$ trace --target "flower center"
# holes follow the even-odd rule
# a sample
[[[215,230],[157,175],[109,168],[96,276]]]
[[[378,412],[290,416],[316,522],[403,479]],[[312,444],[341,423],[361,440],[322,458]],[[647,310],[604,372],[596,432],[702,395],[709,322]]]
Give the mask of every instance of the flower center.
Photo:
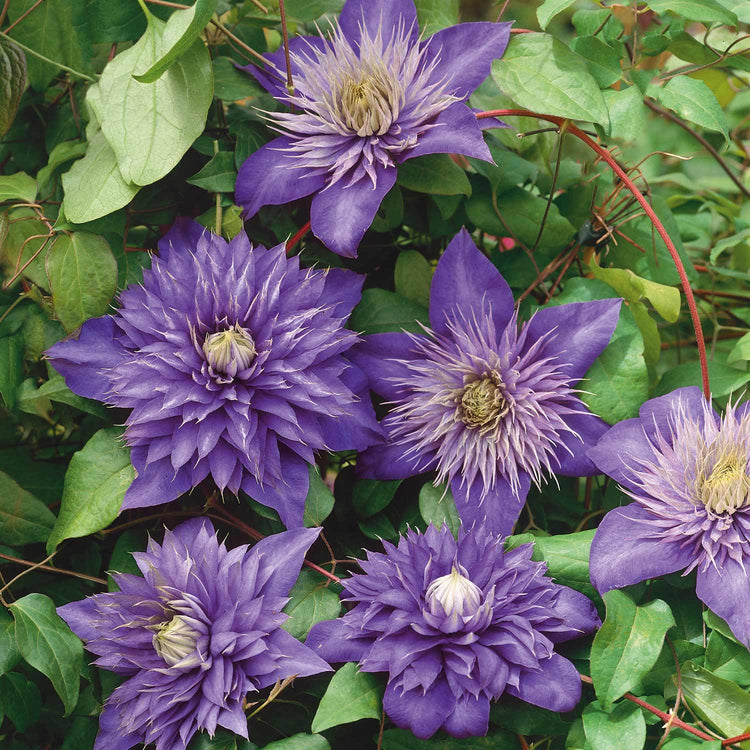
[[[383,135],[388,131],[393,120],[394,106],[399,94],[393,84],[389,84],[387,75],[365,75],[358,80],[354,79],[347,79],[341,87],[340,102],[341,115],[347,126],[359,136]]]
[[[699,496],[701,501],[708,510],[718,515],[731,514],[748,503],[750,496],[750,478],[747,472],[747,457],[736,451],[720,456],[715,463],[709,475],[699,480]]]
[[[478,610],[481,603],[481,589],[468,578],[461,573],[454,564],[450,573],[433,580],[428,587],[426,594],[426,600],[431,609],[436,601],[440,603],[446,616],[473,616]]]
[[[502,382],[497,372],[485,373],[480,378],[469,383],[460,391],[455,400],[458,404],[458,417],[471,429],[479,428],[481,432],[489,432],[496,426],[500,419],[508,413],[509,407],[500,387]]]
[[[257,353],[254,342],[248,331],[237,324],[231,328],[206,335],[205,341],[202,347],[208,363],[214,371],[225,375],[234,376],[237,372],[249,368]]]
[[[191,626],[185,617],[176,614],[171,620],[158,626],[152,640],[154,648],[157,652],[170,667],[180,662],[187,657],[196,652],[196,644],[200,633]]]

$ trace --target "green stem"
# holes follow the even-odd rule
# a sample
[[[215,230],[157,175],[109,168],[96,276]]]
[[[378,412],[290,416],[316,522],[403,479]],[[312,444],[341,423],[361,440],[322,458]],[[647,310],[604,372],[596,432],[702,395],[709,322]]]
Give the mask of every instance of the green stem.
[[[0,37],[4,38],[12,42],[25,52],[45,62],[61,69],[84,80],[95,83],[96,79],[56,61],[50,59],[14,39],[0,30]]]

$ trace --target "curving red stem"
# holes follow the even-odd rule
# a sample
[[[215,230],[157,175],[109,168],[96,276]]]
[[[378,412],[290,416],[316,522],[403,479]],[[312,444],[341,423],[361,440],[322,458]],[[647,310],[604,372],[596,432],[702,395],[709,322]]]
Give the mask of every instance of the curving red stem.
[[[612,156],[610,152],[565,118],[553,115],[536,113],[521,109],[500,109],[476,113],[477,119],[507,116],[521,116],[530,117],[554,123],[559,127],[566,121],[566,132],[570,133],[581,140],[600,156],[618,177],[637,200],[652,223],[668,249],[679,275],[694,328],[700,363],[703,390],[706,400],[710,399],[710,390],[705,342],[696,303],[684,266],[674,245],[660,220],[647,200],[627,174]]]

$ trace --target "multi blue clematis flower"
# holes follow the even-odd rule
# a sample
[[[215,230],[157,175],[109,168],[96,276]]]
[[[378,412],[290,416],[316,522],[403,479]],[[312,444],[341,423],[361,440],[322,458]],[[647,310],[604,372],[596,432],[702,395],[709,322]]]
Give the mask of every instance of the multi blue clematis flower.
[[[388,443],[374,446],[360,455],[357,466],[362,476],[379,479],[397,479],[436,470],[436,483],[449,482],[463,524],[483,523],[494,533],[509,534],[518,517],[532,481],[538,486],[548,474],[587,476],[597,472],[586,452],[608,428],[604,422],[590,413],[577,395],[576,386],[608,343],[617,324],[621,299],[610,299],[541,308],[527,323],[519,326],[510,289],[500,273],[476,247],[465,229],[451,242],[438,263],[430,291],[430,327],[424,334],[386,333],[367,336],[351,355],[368,376],[371,388],[393,407],[381,424],[388,435]]]
[[[532,544],[504,552],[502,538],[489,534],[481,525],[460,533],[457,541],[446,526],[439,530],[430,525],[424,535],[412,530],[394,546],[384,541],[385,554],[368,552],[368,559],[360,563],[364,573],[343,580],[343,600],[357,603],[344,617],[314,625],[305,644],[329,662],[356,661],[363,672],[388,672],[388,681],[382,708],[397,726],[408,729],[420,738],[428,738],[441,728],[457,738],[487,734],[490,702],[506,694],[554,711],[570,711],[578,703],[581,692],[580,678],[573,664],[554,651],[555,645],[593,631],[601,624],[593,604],[583,595],[545,578],[546,564],[531,561]]]
[[[591,547],[590,560],[591,580],[600,593],[678,571],[696,571],[698,597],[713,611],[726,620],[736,637],[750,649],[750,440],[750,405],[728,406],[722,419],[696,387],[686,387],[643,403],[638,417],[615,424],[588,454],[600,470],[617,481],[634,503],[609,511],[598,528]]]
[[[249,157],[239,171],[235,197],[250,218],[263,206],[283,204],[312,194],[311,230],[332,252],[356,258],[357,248],[384,197],[395,183],[398,163],[424,154],[457,153],[492,161],[475,116],[464,102],[490,71],[491,62],[503,55],[509,39],[510,23],[466,23],[440,30],[426,40],[420,38],[413,0],[348,0],[330,37],[296,37],[289,42],[294,91],[286,90],[286,68],[283,49],[266,57],[270,66],[264,70],[251,65],[246,68],[275,97],[292,110],[267,114],[279,136]]]
[[[77,336],[54,345],[47,354],[74,393],[130,410],[125,431],[137,477],[125,494],[122,509],[159,505],[173,500],[211,476],[220,490],[235,493],[242,489],[256,500],[277,510],[286,527],[301,526],[308,485],[308,466],[317,450],[361,449],[381,439],[363,373],[344,357],[358,337],[343,327],[359,297],[363,278],[341,269],[323,271],[300,268],[297,257],[287,258],[283,244],[271,249],[252,245],[243,231],[228,243],[191,220],[181,219],[161,241],[152,269],[144,272],[143,285],[132,285],[120,294],[121,307],[115,314],[86,321]]]
[[[85,648],[99,657],[94,664],[128,678],[106,699],[94,750],[128,750],[139,743],[154,744],[157,750],[185,750],[195,732],[204,731],[212,736],[219,725],[247,739],[248,731],[243,701],[248,694],[295,675],[301,677],[331,670],[327,663],[280,627],[287,618],[281,611],[298,576],[306,552],[317,537],[320,529],[298,529],[267,537],[250,549],[244,545],[230,551],[219,541],[209,520],[193,519],[166,533],[162,545],[150,540],[147,553],[133,553],[143,575],[113,574],[120,591],[98,595],[57,608],[59,614],[85,643]]]

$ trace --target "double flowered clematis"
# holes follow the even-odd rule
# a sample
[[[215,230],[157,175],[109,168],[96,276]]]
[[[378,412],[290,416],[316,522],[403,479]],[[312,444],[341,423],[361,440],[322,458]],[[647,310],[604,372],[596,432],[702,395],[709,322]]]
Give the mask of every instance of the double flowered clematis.
[[[584,596],[545,577],[546,564],[531,561],[532,544],[504,552],[502,538],[487,533],[483,526],[461,531],[457,541],[446,526],[439,530],[430,525],[424,535],[412,530],[394,546],[384,541],[385,554],[368,552],[368,559],[360,563],[364,573],[343,580],[343,600],[357,603],[343,618],[317,624],[310,632],[305,644],[328,661],[357,661],[362,672],[388,672],[388,681],[382,708],[397,726],[408,729],[421,738],[428,738],[441,728],[457,738],[487,734],[490,702],[506,694],[554,711],[571,711],[580,700],[581,680],[573,664],[554,651],[556,644],[594,631],[601,623],[592,603]]]
[[[333,252],[355,258],[358,246],[385,195],[395,184],[398,163],[425,154],[456,153],[492,161],[475,116],[464,101],[490,72],[491,62],[503,55],[510,35],[510,23],[466,23],[443,29],[426,39],[420,39],[413,0],[348,0],[330,37],[298,37],[290,40],[290,65],[295,90],[286,91],[286,67],[283,50],[267,56],[268,68],[246,67],[272,95],[292,110],[267,114],[279,136],[250,156],[239,170],[235,196],[249,218],[263,206],[283,204],[312,194],[311,230]]]
[[[342,269],[323,271],[300,268],[298,257],[286,257],[284,245],[270,249],[252,245],[243,231],[229,243],[192,221],[181,218],[159,243],[159,256],[143,277],[143,285],[132,285],[119,296],[121,307],[115,314],[86,321],[77,336],[54,345],[47,354],[73,392],[130,410],[125,431],[137,477],[125,494],[122,509],[157,505],[173,500],[211,475],[219,489],[237,493],[241,488],[254,499],[277,510],[286,527],[301,526],[308,485],[308,466],[317,450],[361,449],[381,439],[363,374],[343,356],[358,338],[343,326],[359,298],[363,278]]]
[[[331,670],[327,663],[280,627],[288,616],[282,613],[307,551],[320,529],[296,529],[265,538],[253,547],[241,546],[230,551],[219,541],[209,520],[193,519],[166,533],[161,545],[150,539],[147,552],[133,554],[143,575],[113,574],[120,591],[98,595],[57,608],[59,614],[85,643],[86,649],[99,656],[94,664],[128,678],[114,690],[104,705],[94,750],[128,750],[139,743],[154,744],[157,750],[184,750],[197,730],[214,734],[218,725],[247,738],[248,732],[243,703],[246,695],[294,675],[302,677]]]
[[[617,481],[634,503],[609,511],[598,528],[591,547],[590,568],[592,582],[601,593],[673,572],[696,570],[696,595],[712,610],[727,621],[736,637],[750,649],[750,440],[750,405],[728,406],[722,419],[696,387],[686,387],[643,403],[638,417],[615,424],[588,454],[600,470]]]
[[[537,311],[527,323],[519,326],[510,289],[500,273],[476,247],[465,229],[451,242],[438,263],[431,287],[429,318],[431,326],[424,334],[386,333],[367,336],[351,355],[368,376],[371,388],[393,407],[381,424],[388,434],[388,443],[371,447],[358,458],[360,475],[378,479],[397,479],[436,470],[436,483],[449,482],[463,524],[484,523],[494,533],[509,534],[518,517],[532,481],[538,486],[551,473],[572,476],[594,475],[597,470],[585,453],[607,429],[604,422],[590,413],[577,395],[576,386],[608,343],[617,323],[621,299],[611,299],[551,306]]]

